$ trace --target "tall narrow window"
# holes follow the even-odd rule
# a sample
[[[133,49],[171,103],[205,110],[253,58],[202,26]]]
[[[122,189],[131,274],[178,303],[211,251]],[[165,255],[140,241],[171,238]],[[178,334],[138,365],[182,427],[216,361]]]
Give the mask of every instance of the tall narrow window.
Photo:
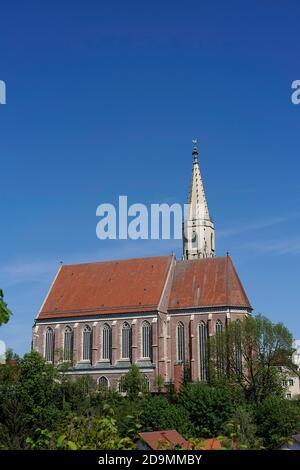
[[[70,326],[66,326],[64,333],[64,361],[69,361],[70,363],[73,359],[73,331]]]
[[[145,375],[144,376],[144,386],[145,392],[150,392],[150,382],[149,378]]]
[[[163,323],[163,345],[164,343],[163,352],[163,356],[165,359],[165,361],[168,357],[167,352],[167,323],[165,320]]]
[[[118,389],[120,393],[124,393],[125,391],[124,384],[125,378],[124,374],[122,377],[121,375],[118,385]]]
[[[103,327],[102,336],[102,359],[111,361],[112,357],[112,332],[111,327],[107,324],[106,323]]]
[[[200,374],[200,380],[206,382],[207,380],[207,326],[202,320],[199,325],[199,352]]]
[[[122,331],[122,358],[125,359],[131,360],[131,353],[132,337],[132,333],[130,325],[126,322],[123,324]]]
[[[217,370],[218,374],[221,374],[224,370],[224,366],[223,347],[223,339],[222,335],[223,329],[223,325],[221,321],[217,319],[216,324],[216,360]]]
[[[151,357],[152,343],[152,331],[150,323],[148,321],[144,321],[142,325],[142,357],[145,358],[150,359]]]
[[[177,361],[183,363],[184,363],[185,357],[184,351],[185,349],[184,330],[184,326],[182,322],[179,322],[177,326]]]
[[[46,331],[45,340],[45,361],[53,363],[54,361],[54,333],[52,328],[50,327],[48,327]]]
[[[240,320],[236,320],[235,327],[235,356],[236,368],[237,376],[240,378],[242,375],[242,353],[241,332],[241,324]]]
[[[92,360],[92,332],[91,328],[87,325],[84,327],[83,334],[83,356],[82,356],[84,361],[88,361],[91,362]]]

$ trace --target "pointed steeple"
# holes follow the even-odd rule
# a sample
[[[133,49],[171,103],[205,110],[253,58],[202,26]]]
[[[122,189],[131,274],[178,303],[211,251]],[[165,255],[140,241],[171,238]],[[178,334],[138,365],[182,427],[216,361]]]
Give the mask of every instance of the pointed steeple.
[[[185,216],[184,227],[183,257],[186,259],[191,259],[209,257],[215,256],[215,248],[214,225],[210,217],[199,165],[197,141],[193,140],[194,147],[192,152],[193,158],[193,167],[191,184]]]
[[[194,146],[192,154],[194,159],[193,165],[192,176],[189,195],[188,199],[188,203],[190,206],[190,211],[189,218],[198,219],[203,219],[210,220],[209,212],[204,189],[203,182],[201,176],[198,159],[198,155],[197,141],[193,139]]]

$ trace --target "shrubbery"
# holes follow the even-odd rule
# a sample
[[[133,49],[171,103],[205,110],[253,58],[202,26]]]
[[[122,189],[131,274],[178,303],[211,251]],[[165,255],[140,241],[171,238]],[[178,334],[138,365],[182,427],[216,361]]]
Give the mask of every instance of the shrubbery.
[[[283,398],[283,388],[276,370],[269,367],[265,368],[262,361],[254,381],[246,388],[244,383],[235,382],[225,377],[214,377],[209,384],[199,383],[189,383],[187,375],[179,395],[170,384],[166,393],[157,393],[152,395],[146,390],[144,378],[137,367],[133,366],[127,374],[123,383],[128,396],[122,396],[115,390],[97,389],[95,382],[87,376],[74,381],[65,373],[64,368],[57,369],[47,364],[37,352],[31,352],[21,359],[9,352],[6,364],[0,366],[0,449],[117,449],[132,448],[136,437],[139,431],[154,431],[166,429],[175,429],[186,438],[198,440],[207,437],[228,436],[229,447],[237,448],[264,448],[271,449],[279,446],[283,440],[300,430],[300,400],[287,400]],[[259,383],[262,377],[276,385],[272,388]]]
[[[235,404],[232,398],[232,395],[228,389],[222,387],[218,388],[197,382],[199,383],[188,384],[184,386],[181,392],[179,401],[182,407],[187,411],[197,437],[201,436],[206,437],[216,436],[223,431],[226,423],[234,413]]]
[[[144,431],[156,431],[164,429],[175,429],[180,433],[186,437],[191,437],[193,434],[193,425],[188,412],[183,406],[171,403],[170,403],[166,397],[158,395],[159,396],[148,397],[141,400],[139,404],[139,407],[141,411],[141,429]]]
[[[257,435],[262,438],[265,447],[271,449],[276,448],[281,443],[285,441],[287,436],[297,433],[300,429],[300,407],[296,401],[282,399],[275,397],[269,397],[262,402],[256,409],[255,415],[257,426]]]

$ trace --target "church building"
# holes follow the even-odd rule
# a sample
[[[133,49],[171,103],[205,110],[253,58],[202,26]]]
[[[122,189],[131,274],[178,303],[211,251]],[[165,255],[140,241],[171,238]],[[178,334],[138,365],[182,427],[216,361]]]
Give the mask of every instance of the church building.
[[[33,349],[43,355],[47,362],[57,365],[63,362],[70,363],[68,373],[75,377],[86,375],[93,377],[101,386],[116,388],[122,391],[122,379],[133,363],[139,366],[149,390],[155,390],[157,377],[161,376],[165,383],[176,382],[183,364],[188,364],[192,380],[207,381],[207,341],[210,336],[220,333],[230,323],[251,313],[252,308],[229,255],[221,257],[216,257],[214,224],[210,216],[199,166],[197,145],[194,141],[192,178],[188,202],[188,209],[183,226],[183,257],[179,259],[172,255],[69,265],[61,265],[33,326]]]

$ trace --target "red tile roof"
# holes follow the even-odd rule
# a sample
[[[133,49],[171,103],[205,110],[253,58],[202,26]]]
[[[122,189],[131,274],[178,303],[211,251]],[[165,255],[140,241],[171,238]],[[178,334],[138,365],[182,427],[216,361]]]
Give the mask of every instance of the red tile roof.
[[[59,316],[76,316],[86,314],[101,314],[154,311],[159,309],[160,301],[173,258],[172,256],[162,256],[127,260],[70,265],[65,265],[60,269],[38,317],[39,319],[52,318]]]
[[[173,449],[176,447],[180,447],[186,449],[190,447],[190,444],[175,430],[162,430],[164,431],[148,432],[142,432],[138,434],[141,440],[152,450],[164,450]]]
[[[213,438],[209,438],[211,439],[206,439],[201,442],[201,449],[206,450],[221,450],[223,447],[221,442],[220,441],[220,440]]]
[[[61,266],[37,319],[44,319],[60,317],[135,312],[166,311],[168,305],[168,310],[187,308],[221,306],[240,306],[251,308],[247,297],[229,256],[224,257],[184,261],[175,261],[172,256],[154,257]],[[172,280],[171,293],[169,287],[170,283],[167,279]],[[168,299],[170,293],[169,306]]]
[[[219,257],[176,262],[175,270],[169,305],[170,310],[176,309],[215,306],[234,306],[251,308],[249,301],[233,265],[231,258],[227,256],[225,257]]]

